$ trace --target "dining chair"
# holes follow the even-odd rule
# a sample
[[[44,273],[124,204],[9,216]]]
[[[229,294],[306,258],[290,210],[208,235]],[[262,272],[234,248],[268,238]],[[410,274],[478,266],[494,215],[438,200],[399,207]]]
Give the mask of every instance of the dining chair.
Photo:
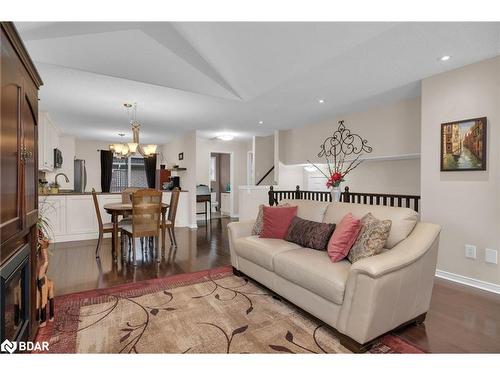
[[[98,201],[97,194],[94,188],[92,190],[92,194],[94,206],[97,218],[99,233],[99,234],[95,255],[96,253],[96,258],[99,259],[99,253],[103,238],[104,233],[112,233],[113,231],[113,223],[109,222],[110,223],[103,223],[100,210]]]
[[[177,247],[177,243],[174,230],[175,226],[175,222],[177,209],[180,196],[180,189],[176,187],[172,190],[171,195],[169,207],[168,216],[165,225],[166,229],[168,232],[171,243],[173,246]]]
[[[161,205],[162,192],[154,189],[141,189],[132,194],[132,219],[130,224],[124,223],[121,228],[122,235],[125,235],[132,239],[133,265],[137,266],[136,257],[136,252],[135,239],[138,237],[154,237],[157,250],[158,248],[158,240],[160,229]]]
[[[134,193],[139,190],[141,190],[141,188],[137,187],[128,187],[123,190],[121,194],[123,204],[132,203],[131,196]]]

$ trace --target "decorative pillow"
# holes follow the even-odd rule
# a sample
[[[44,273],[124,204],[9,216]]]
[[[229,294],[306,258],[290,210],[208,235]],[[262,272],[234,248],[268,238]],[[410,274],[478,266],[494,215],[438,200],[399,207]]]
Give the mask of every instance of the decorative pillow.
[[[263,210],[264,204],[260,204],[262,205],[259,205],[259,211],[255,222],[252,231],[252,235],[260,235],[262,231],[263,225]],[[279,204],[278,207],[286,207],[291,206],[287,203],[283,203],[285,204]]]
[[[284,239],[287,233],[290,224],[297,213],[297,206],[289,207],[271,207],[263,206],[263,229],[260,235],[261,238],[271,238]]]
[[[358,236],[361,229],[361,221],[353,216],[352,213],[348,213],[341,220],[336,227],[328,243],[327,250],[329,256],[332,262],[337,262],[345,258],[349,253]]]
[[[291,242],[301,245],[301,246],[318,250],[326,250],[327,244],[335,229],[335,224],[322,223],[308,220],[297,217],[294,217],[289,227],[285,240]]]
[[[392,221],[390,220],[380,220],[376,218],[370,213],[367,213],[361,220],[362,227],[356,241],[348,254],[348,259],[353,263],[361,259],[375,255],[380,253],[385,245],[385,244],[390,232]]]

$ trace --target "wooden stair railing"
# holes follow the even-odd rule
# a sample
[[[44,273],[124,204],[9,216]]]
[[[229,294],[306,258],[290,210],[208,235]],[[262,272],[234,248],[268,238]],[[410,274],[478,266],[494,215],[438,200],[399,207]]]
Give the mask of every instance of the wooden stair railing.
[[[381,205],[395,207],[405,207],[410,208],[418,212],[421,197],[417,195],[399,194],[366,193],[350,192],[347,185],[341,195],[341,202],[377,205]],[[272,185],[268,193],[270,206],[276,205],[283,199],[301,199],[318,201],[331,202],[332,198],[330,191],[302,191],[298,185],[297,185],[295,190],[275,190]]]
[[[266,173],[256,184],[256,185],[260,185],[262,182],[274,169],[274,167],[275,169],[274,164]]]

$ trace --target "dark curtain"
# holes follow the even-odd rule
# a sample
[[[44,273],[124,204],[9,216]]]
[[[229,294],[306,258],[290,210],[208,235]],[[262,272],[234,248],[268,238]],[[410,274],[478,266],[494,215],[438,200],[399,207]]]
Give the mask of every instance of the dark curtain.
[[[100,150],[101,175],[101,192],[110,192],[112,177],[113,153],[107,150]]]
[[[156,166],[157,157],[158,156],[154,155],[143,159],[145,160],[144,161],[146,176],[149,189],[150,188],[155,188]]]

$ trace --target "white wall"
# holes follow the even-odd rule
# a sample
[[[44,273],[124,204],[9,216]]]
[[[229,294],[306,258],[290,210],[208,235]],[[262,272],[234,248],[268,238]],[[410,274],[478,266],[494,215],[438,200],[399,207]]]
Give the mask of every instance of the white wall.
[[[254,137],[255,141],[255,152],[254,156],[255,168],[255,183],[259,182],[259,181],[269,170],[274,164],[275,160],[275,149],[274,151],[275,142],[274,135],[263,137],[258,136]],[[261,185],[268,185],[273,184],[275,180],[275,176],[272,171],[261,183]]]
[[[239,193],[238,186],[245,185],[246,183],[247,164],[246,162],[248,146],[249,142],[243,141],[226,141],[213,140],[200,137],[196,138],[196,180],[197,184],[204,184],[210,186],[209,179],[209,171],[210,153],[215,153],[220,152],[224,153],[228,152],[233,154],[233,186],[231,186],[233,203],[233,215],[237,216],[239,213]]]
[[[346,176],[346,182],[341,184],[341,189],[344,190],[345,186],[349,186],[351,192],[383,193],[390,194],[405,194],[416,195],[420,194],[420,158],[413,158],[405,160],[367,160]],[[309,177],[320,178],[322,185],[322,190],[326,190],[326,178],[319,172],[310,172],[304,171],[304,185],[299,185],[305,190],[319,190],[308,185]],[[317,165],[327,174],[328,174],[326,165]]]
[[[188,132],[184,135],[162,146],[161,151],[163,159],[160,164],[166,164],[167,168],[176,164],[187,169],[187,171],[173,172],[173,176],[176,174],[180,176],[180,183],[182,190],[189,190],[190,212],[191,212],[190,225],[192,228],[196,227],[196,193],[197,171],[196,164],[197,158],[196,135],[196,131],[193,130]],[[178,154],[182,152],[184,156],[183,160],[178,160]]]
[[[500,127],[500,57],[498,57],[425,79],[422,83],[422,137],[421,168],[422,219],[442,225],[442,229],[438,260],[438,269],[500,285],[500,269],[498,265],[486,264],[484,260],[484,248],[500,249]],[[488,117],[487,171],[461,172],[440,172],[440,127],[441,123],[484,116]],[[474,260],[464,258],[464,244],[478,245],[478,257]]]
[[[65,173],[69,179],[68,184],[62,175],[57,179],[61,189],[74,189],[74,167],[75,145],[75,137],[70,135],[61,135],[59,138],[59,148],[62,154],[63,158],[63,162],[62,167],[57,169],[53,172],[45,172],[45,178],[49,183],[55,181],[55,175],[59,173]]]
[[[281,162],[288,165],[306,163],[308,159],[314,162],[324,162],[324,158],[318,158],[317,155],[320,150],[320,146],[327,137],[331,136],[338,126],[337,121],[344,120],[347,127],[352,133],[356,133],[368,140],[369,145],[373,146],[373,152],[368,156],[377,157],[398,156],[412,154],[418,154],[420,150],[420,124],[421,120],[420,107],[420,98],[413,98],[360,112],[342,115],[334,119],[318,124],[309,125],[299,128],[279,132],[280,138],[279,142],[280,148],[279,153]]]
[[[295,190],[298,184],[302,190],[306,190],[306,172],[303,166],[289,166],[284,164],[280,162],[278,165],[278,172],[279,170],[278,179],[278,183],[279,189],[284,190]]]
[[[75,146],[75,158],[86,160],[87,180],[86,191],[92,191],[92,188],[99,192],[101,191],[101,178],[100,153],[98,150],[109,150],[109,142],[104,142],[85,140],[76,139]]]

